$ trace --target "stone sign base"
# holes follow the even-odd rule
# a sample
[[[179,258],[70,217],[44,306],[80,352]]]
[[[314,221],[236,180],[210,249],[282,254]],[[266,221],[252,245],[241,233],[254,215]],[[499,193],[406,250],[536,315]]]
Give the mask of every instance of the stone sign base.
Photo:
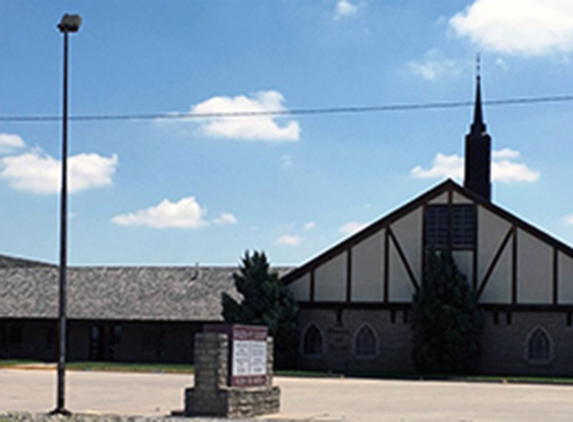
[[[273,348],[271,337],[267,341],[267,373],[264,385],[253,387],[229,387],[229,340],[226,334],[206,332],[195,334],[195,386],[185,389],[185,416],[208,416],[241,418],[279,412],[280,402],[280,388],[272,386]]]
[[[245,418],[274,413],[278,413],[280,406],[280,389],[277,387],[259,387],[243,388],[230,387],[221,389],[216,393],[207,397],[191,388],[185,389],[185,416],[211,416],[237,418]]]

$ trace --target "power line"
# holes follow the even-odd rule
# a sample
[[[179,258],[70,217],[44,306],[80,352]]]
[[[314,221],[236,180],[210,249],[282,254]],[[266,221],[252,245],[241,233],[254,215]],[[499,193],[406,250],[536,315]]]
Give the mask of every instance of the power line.
[[[70,116],[68,120],[79,121],[108,121],[131,120],[167,120],[190,119],[210,119],[240,117],[278,116],[318,115],[333,114],[353,114],[377,112],[406,111],[461,108],[475,105],[472,101],[459,101],[455,102],[435,102],[370,106],[349,106],[318,108],[309,108],[257,111],[214,112],[210,113],[184,113],[176,112],[137,114],[120,114],[82,115]],[[573,101],[573,95],[560,95],[556,96],[528,97],[484,101],[483,104],[489,106],[516,105],[545,103],[568,102]],[[27,116],[0,116],[0,122],[59,122],[62,117],[53,115],[31,115]]]

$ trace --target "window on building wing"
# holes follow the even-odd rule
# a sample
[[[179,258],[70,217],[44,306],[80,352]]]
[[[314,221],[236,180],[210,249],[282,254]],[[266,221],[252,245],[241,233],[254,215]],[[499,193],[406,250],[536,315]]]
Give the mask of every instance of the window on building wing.
[[[443,205],[436,205],[432,206],[428,206],[425,215],[425,238],[427,246],[433,246],[437,248],[448,246],[449,211],[447,206]]]
[[[303,342],[303,353],[306,355],[322,355],[322,347],[323,339],[322,335],[317,327],[313,324],[309,326],[304,335]]]
[[[476,209],[474,205],[430,205],[426,208],[425,217],[425,242],[428,247],[440,248],[449,247],[453,249],[474,249],[476,241]]]
[[[376,337],[372,329],[368,326],[364,325],[359,331],[355,339],[355,352],[357,356],[372,356],[376,354]]]
[[[533,331],[529,337],[528,346],[528,359],[532,361],[546,361],[550,359],[551,349],[551,341],[549,337],[546,332],[539,327]]]

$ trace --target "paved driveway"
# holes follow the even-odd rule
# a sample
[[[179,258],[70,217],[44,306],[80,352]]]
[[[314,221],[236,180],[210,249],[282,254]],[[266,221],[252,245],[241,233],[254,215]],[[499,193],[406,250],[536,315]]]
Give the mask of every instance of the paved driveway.
[[[282,388],[281,416],[307,418],[325,421],[394,421],[398,422],[425,421],[481,421],[573,421],[573,386],[529,385],[505,384],[374,380],[297,378],[277,377],[274,382]],[[87,372],[68,371],[67,376],[67,407],[74,412],[90,412],[141,415],[164,415],[173,410],[183,409],[183,389],[193,383],[190,375]],[[0,370],[0,412],[12,410],[36,412],[44,412],[53,408],[55,403],[55,371],[41,370]]]

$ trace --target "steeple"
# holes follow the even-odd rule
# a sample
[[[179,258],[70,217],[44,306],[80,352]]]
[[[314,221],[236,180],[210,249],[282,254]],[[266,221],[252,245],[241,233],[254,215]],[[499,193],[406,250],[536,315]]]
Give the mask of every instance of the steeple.
[[[480,59],[478,54],[476,62],[476,92],[473,121],[470,127],[470,131],[465,138],[465,169],[464,186],[488,201],[491,201],[491,138],[486,131],[486,124],[484,124],[481,95],[481,84]]]
[[[481,79],[480,58],[478,54],[476,61],[476,95],[474,107],[474,117],[473,122],[471,126],[471,133],[480,134],[486,132],[486,126],[483,120],[483,115],[481,97]]]

